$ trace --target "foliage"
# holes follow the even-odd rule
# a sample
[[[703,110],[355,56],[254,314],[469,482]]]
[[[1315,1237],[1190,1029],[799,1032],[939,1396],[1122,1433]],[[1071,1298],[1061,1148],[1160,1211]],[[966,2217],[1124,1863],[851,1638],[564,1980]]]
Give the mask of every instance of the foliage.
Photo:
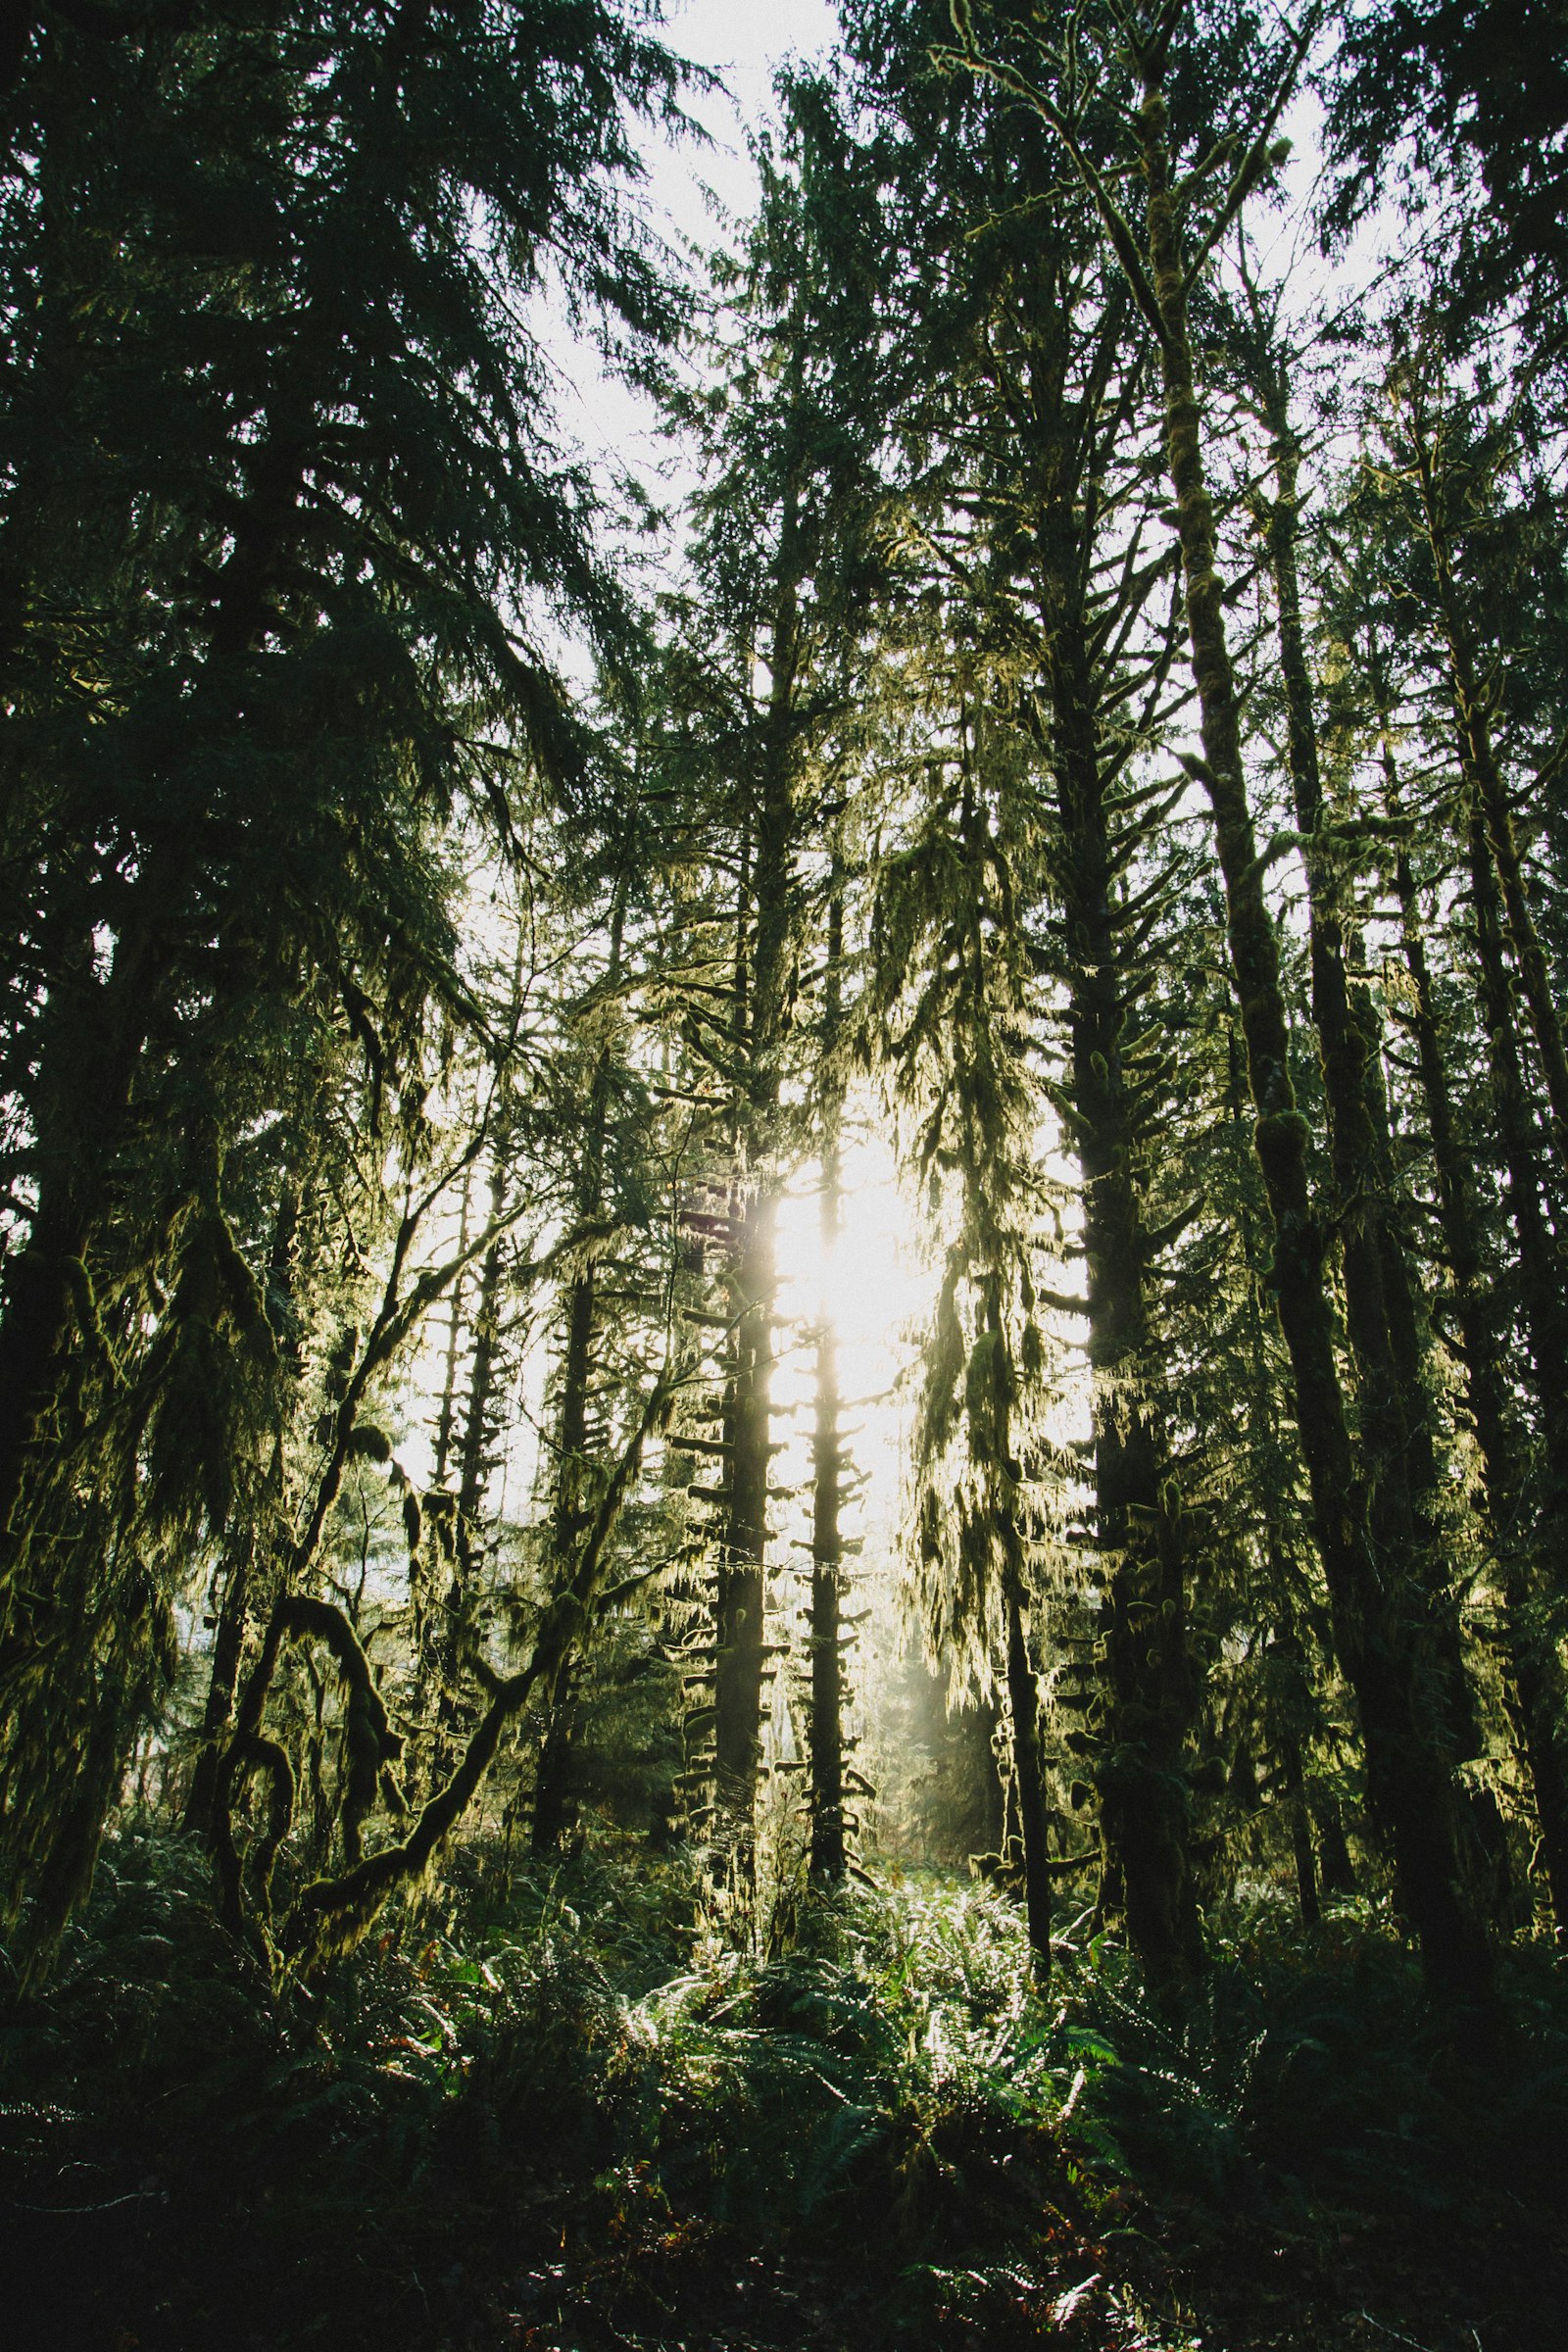
[[[7,2028],[3,2083],[9,2226],[65,2255],[39,2347],[115,2328],[172,2346],[200,2343],[237,2308],[258,2346],[331,2334],[351,2348],[394,2333],[412,2346],[489,2340],[575,2344],[783,2342],[959,2343],[979,2320],[1004,2344],[1073,2320],[1102,2342],[1177,2349],[1210,2295],[1224,2311],[1226,2250],[1245,2227],[1307,2269],[1302,2249],[1367,2224],[1386,2230],[1511,2197],[1541,2226],[1539,2165],[1562,2125],[1568,2024],[1554,1980],[1525,1971],[1509,1999],[1509,2041],[1479,2068],[1440,2062],[1408,1969],[1353,1910],[1333,1917],[1312,1948],[1261,1913],[1179,2011],[1152,2004],[1124,1958],[1096,1938],[1068,1949],[1049,1998],[1031,1985],[1019,1920],[1000,1898],[925,1879],[820,1903],[795,1951],[767,1966],[693,1942],[690,1876],[605,1851],[516,1880],[498,1913],[482,1850],[444,1911],[367,1950],[318,1997],[274,1999],[242,1951],[201,1925],[188,1847],[130,1838],[116,1847],[49,1992]],[[1375,2264],[1347,2297],[1379,2289]]]
[[[759,204],[689,269],[660,243],[639,181],[692,84],[651,0],[40,1],[0,43],[0,1894],[7,2226],[41,2239],[61,2288],[45,2342],[481,2345],[1229,2344],[1551,2341],[1568,1873],[1567,694],[1558,69],[1497,71],[1498,8],[1396,0],[1284,20],[1247,0],[845,0],[833,54],[783,74],[752,146]],[[858,1171],[887,1155],[929,1281],[919,1328],[844,1395]],[[669,440],[668,514],[611,453],[571,450],[552,396],[565,351],[650,404]],[[1329,176],[1309,200],[1281,134],[1304,76],[1325,99]],[[813,1193],[825,1271],[808,1285],[790,1256]],[[1352,275],[1328,287],[1289,259],[1313,237]]]

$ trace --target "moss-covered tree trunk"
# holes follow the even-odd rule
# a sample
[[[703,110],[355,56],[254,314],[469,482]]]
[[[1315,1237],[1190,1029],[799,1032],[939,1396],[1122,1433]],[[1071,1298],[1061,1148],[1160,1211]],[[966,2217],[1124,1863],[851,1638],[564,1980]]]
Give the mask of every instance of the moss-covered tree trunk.
[[[247,1638],[274,1600],[272,1563],[259,1544],[257,1516],[248,1501],[233,1525],[225,1559],[199,1748],[182,1817],[185,1833],[202,1838],[210,1834],[220,1756],[232,1720]],[[298,1380],[303,1354],[297,1298],[302,1192],[297,1174],[285,1182],[274,1220],[267,1276],[268,1313],[279,1346],[280,1367],[292,1383]],[[284,1482],[284,1453],[280,1435],[274,1445],[267,1480],[272,1503],[282,1496]]]
[[[1410,1478],[1411,1429],[1396,1359],[1386,1274],[1389,1245],[1398,1247],[1390,1223],[1382,1158],[1371,1109],[1375,1041],[1357,1018],[1347,969],[1347,910],[1338,859],[1329,835],[1321,782],[1316,724],[1300,610],[1297,548],[1299,457],[1282,380],[1267,385],[1266,416],[1274,438],[1276,484],[1266,522],[1267,549],[1277,601],[1281,675],[1286,701],[1289,766],[1297,824],[1307,843],[1308,929],[1312,1013],[1322,1068],[1348,1330],[1355,1366],[1359,1452],[1374,1542],[1402,1577],[1414,1579],[1418,1504]]]
[[[844,1548],[841,1525],[845,1458],[833,1303],[824,1298],[816,1339],[811,1544],[809,1773],[811,1833],[809,1866],[812,1877],[829,1886],[843,1882],[848,1866],[844,1771],[844,1683],[841,1625],[844,1591]],[[829,1070],[823,1099],[819,1229],[824,1257],[830,1264],[842,1222],[841,1102],[837,1078]],[[842,1013],[843,894],[836,872],[828,908],[822,1050],[830,1057],[837,1042]]]
[[[1323,794],[1313,691],[1306,654],[1298,576],[1299,453],[1282,360],[1260,368],[1258,389],[1275,459],[1275,496],[1266,509],[1265,537],[1277,603],[1281,676],[1286,702],[1288,761],[1297,824],[1306,843],[1311,1003],[1324,1087],[1347,1326],[1354,1365],[1358,1452],[1367,1477],[1370,1533],[1397,1583],[1422,1603],[1425,1620],[1423,1670],[1439,1695],[1435,1727],[1449,1766],[1475,1758],[1482,1744],[1456,1603],[1437,1550],[1438,1462],[1432,1438],[1433,1391],[1405,1252],[1393,1200],[1393,1171],[1379,1030],[1369,993],[1350,984],[1354,921]],[[1457,1796],[1481,1873],[1489,1883],[1507,1870],[1502,1825],[1490,1789]],[[1421,1620],[1412,1612],[1410,1634],[1422,1639]]]
[[[1481,981],[1480,1002],[1487,1040],[1490,1088],[1503,1172],[1508,1216],[1514,1232],[1521,1277],[1519,1310],[1540,1409],[1546,1509],[1568,1512],[1568,1305],[1548,1217],[1537,1134],[1519,1050],[1512,983],[1505,959],[1497,890],[1482,817],[1472,806],[1465,833],[1472,920],[1471,933]]]
[[[36,1491],[54,1465],[67,1433],[57,1417],[63,1374],[74,1346],[91,1345],[97,1335],[79,1328],[92,1309],[81,1275],[100,1217],[110,1171],[130,1118],[137,1069],[167,980],[173,906],[187,881],[191,855],[155,844],[127,892],[110,971],[101,982],[93,976],[91,943],[84,938],[49,978],[49,1004],[38,1043],[38,1066],[28,1090],[36,1198],[24,1246],[7,1256],[0,1293],[0,1643],[9,1634],[13,1584],[22,1568]]]
[[[776,1296],[776,1136],[794,914],[794,696],[801,655],[797,533],[797,492],[786,486],[770,644],[770,687],[761,728],[752,829],[750,954],[737,994],[734,1028],[741,1054],[736,1151],[737,1246],[728,1280],[734,1336],[726,1434],[729,1495],[718,1567],[715,1679],[715,1775],[719,1824],[741,1901],[748,1900],[754,1875],[755,1809],[760,1761],[772,1414],[773,1330]]]
[[[1048,1976],[1051,1968],[1052,1894],[1048,1805],[1040,1737],[1038,1681],[1018,1588],[1014,1584],[1006,1595],[1006,1683],[1011,1784],[1023,1868],[1027,1935],[1037,1979]]]
[[[575,1557],[590,1516],[586,1503],[586,1473],[588,1458],[588,1403],[597,1315],[597,1282],[592,1267],[578,1275],[569,1286],[556,1440],[558,1451],[555,1497],[550,1522],[552,1572],[564,1574]],[[575,1686],[580,1665],[574,1644],[564,1651],[551,1686],[543,1691],[544,1725],[536,1773],[530,1832],[531,1851],[543,1855],[557,1851],[570,1825],[572,1751],[578,1709]]]
[[[466,1286],[461,1282],[454,1286],[449,1314],[441,1393],[437,1409],[432,1483],[437,1488],[444,1488],[454,1452],[458,1424],[459,1396],[459,1373],[464,1334],[464,1309]],[[472,1170],[465,1168],[460,1203],[459,1250],[466,1249],[472,1203]]]
[[[473,1309],[472,1347],[466,1383],[457,1409],[455,1425],[459,1479],[456,1506],[450,1525],[450,1552],[444,1544],[437,1550],[447,1569],[445,1589],[435,1595],[423,1663],[429,1686],[421,1712],[427,1711],[433,1698],[435,1725],[429,1748],[429,1783],[433,1787],[444,1781],[463,1731],[463,1710],[458,1694],[464,1652],[476,1617],[485,1551],[484,1501],[492,1460],[493,1417],[499,1368],[505,1250],[499,1239],[484,1252]],[[505,1210],[511,1174],[499,1151],[490,1183],[490,1222],[499,1226]],[[467,1246],[466,1217],[460,1230],[460,1249]]]
[[[1269,1318],[1265,1302],[1266,1272],[1254,1216],[1244,1197],[1238,1220],[1245,1287],[1241,1323],[1244,1428],[1264,1573],[1257,1608],[1258,1621],[1271,1629],[1265,1649],[1262,1717],[1264,1739],[1276,1765],[1287,1813],[1298,1906],[1304,1927],[1316,1927],[1321,1917],[1320,1873],[1313,1845],[1313,1816],[1306,1770],[1308,1740],[1322,1726],[1322,1708],[1307,1648],[1299,1635],[1296,1592],[1300,1579],[1288,1554],[1284,1530],[1296,1516],[1296,1495],[1281,1489],[1287,1479],[1294,1486],[1298,1466],[1294,1446],[1279,1435],[1279,1382],[1268,1345]],[[1245,1093],[1240,1043],[1233,1023],[1227,1036],[1227,1117],[1237,1137],[1235,1148],[1238,1167],[1249,1152],[1243,1138]],[[1321,1875],[1322,1890],[1331,1890],[1326,1868]]]
[[[560,1388],[554,1436],[556,1459],[548,1537],[552,1582],[567,1575],[581,1547],[593,1515],[590,1497],[590,1401],[600,1305],[597,1268],[591,1260],[569,1282],[566,1293]],[[536,1855],[556,1852],[570,1826],[573,1742],[580,1712],[577,1685],[582,1665],[577,1643],[566,1643],[551,1679],[540,1688],[544,1721],[535,1782],[529,1844]],[[590,1091],[574,1200],[578,1224],[585,1229],[604,1216],[612,1076],[612,1050],[607,1040],[599,1049]],[[627,891],[625,877],[617,882],[612,905],[605,979],[607,990],[614,990],[621,976]]]
[[[187,1834],[202,1838],[209,1832],[220,1754],[233,1714],[246,1637],[252,1618],[252,1584],[256,1550],[256,1530],[248,1522],[235,1530],[226,1550],[200,1741],[180,1824]]]
[[[742,1243],[730,1276],[730,1299],[735,1325],[726,1426],[728,1492],[718,1572],[714,1702],[715,1771],[720,1818],[733,1857],[738,1892],[749,1886],[752,1874],[753,1822],[761,1753],[761,1698],[765,1644],[766,1557],[769,1536],[767,1488],[771,1454],[772,1322],[775,1293],[775,1205],[770,1190],[758,1189],[743,1198],[738,1221]]]
[[[1395,861],[1404,956],[1412,987],[1411,1023],[1434,1163],[1444,1252],[1453,1289],[1468,1404],[1482,1460],[1490,1531],[1502,1588],[1510,1711],[1540,1828],[1540,1862],[1559,1934],[1568,1934],[1568,1775],[1562,1745],[1566,1694],[1562,1670],[1544,1607],[1549,1590],[1568,1591],[1568,1525],[1561,1510],[1544,1509],[1534,1531],[1530,1528],[1525,1467],[1515,1436],[1498,1298],[1484,1273],[1471,1172],[1459,1140],[1447,1063],[1432,982],[1420,906],[1408,854],[1401,845]],[[1392,751],[1384,740],[1388,813],[1397,821],[1402,813]]]
[[[1311,1202],[1306,1170],[1307,1125],[1297,1103],[1289,1067],[1290,1039],[1277,949],[1245,782],[1240,714],[1229,648],[1189,329],[1187,276],[1172,184],[1165,96],[1149,80],[1139,113],[1141,157],[1147,191],[1147,250],[1158,323],[1168,468],[1175,499],[1202,749],[1198,772],[1208,797],[1225,889],[1228,944],[1244,1035],[1256,1148],[1275,1234],[1271,1281],[1296,1382],[1296,1412],[1312,1494],[1315,1529],[1328,1582],[1339,1658],[1358,1701],[1370,1801],[1392,1839],[1402,1906],[1419,1942],[1428,1982],[1445,1992],[1474,1998],[1490,1988],[1492,1961],[1485,1933],[1465,1897],[1452,1780],[1433,1737],[1396,1562],[1385,1556],[1369,1506],[1368,1482],[1351,1443],[1336,1357],[1322,1227]]]
[[[1060,853],[1074,1144],[1082,1174],[1089,1358],[1094,1378],[1093,1416],[1097,1541],[1110,1577],[1104,1713],[1095,1768],[1102,1837],[1112,1851],[1131,1944],[1152,1983],[1169,1983],[1201,1967],[1202,1947],[1190,1861],[1186,1753],[1197,1688],[1189,1652],[1181,1512],[1160,1429],[1160,1370],[1152,1341],[1148,1295],[1149,1250],[1139,1198],[1135,1081],[1122,1055],[1129,998],[1127,939],[1114,903],[1112,848],[1094,717],[1093,685],[1081,615],[1070,609],[1054,613],[1047,646]],[[1043,537],[1056,546],[1060,578],[1080,576],[1083,565],[1072,562],[1070,509],[1046,513]]]

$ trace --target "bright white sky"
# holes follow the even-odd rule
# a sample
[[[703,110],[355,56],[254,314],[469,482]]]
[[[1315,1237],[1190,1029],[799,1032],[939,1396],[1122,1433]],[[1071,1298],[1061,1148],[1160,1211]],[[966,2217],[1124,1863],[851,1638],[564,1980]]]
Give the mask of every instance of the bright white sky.
[[[757,183],[746,139],[772,112],[772,74],[787,60],[818,57],[837,36],[837,16],[831,0],[667,0],[662,37],[673,51],[723,76],[724,89],[687,100],[687,111],[709,136],[707,146],[694,139],[674,144],[644,136],[643,152],[648,173],[640,193],[653,226],[675,247],[707,252],[726,243],[757,203]],[[612,459],[639,479],[656,503],[670,506],[689,485],[648,404],[599,368],[590,350],[558,316],[544,325],[544,341],[558,358],[557,404],[561,425],[592,467]],[[561,649],[566,670],[573,673],[572,656]]]
[[[829,0],[669,0],[665,37],[670,47],[697,64],[721,73],[737,104],[715,97],[691,106],[715,145],[701,156],[691,152],[660,167],[655,193],[682,232],[699,241],[707,233],[698,182],[706,181],[728,209],[746,211],[756,186],[746,154],[744,131],[769,112],[773,72],[788,58],[811,59],[836,38],[837,15]]]

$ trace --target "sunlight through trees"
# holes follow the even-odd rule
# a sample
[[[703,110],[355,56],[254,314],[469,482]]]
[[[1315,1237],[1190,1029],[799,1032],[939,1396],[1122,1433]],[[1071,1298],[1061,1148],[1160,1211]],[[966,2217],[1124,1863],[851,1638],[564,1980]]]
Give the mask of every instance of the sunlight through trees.
[[[1568,1935],[1568,723],[1561,9],[1516,74],[1506,7],[1252,8],[1247,0],[850,0],[806,14],[707,210],[662,215],[723,93],[643,0],[38,0],[0,49],[4,1024],[0,1312],[0,1923],[12,2000],[51,2000],[106,1850],[169,1852],[181,1903],[285,2013],[474,1906],[503,1922],[578,1868],[675,1885],[693,1967],[756,1985],[937,1873],[910,1952],[983,1915],[1026,2005],[1110,1967],[1156,2037],[1212,2001],[1249,1935],[1321,1955],[1348,1926],[1419,1975],[1441,2047],[1504,2051],[1518,1978]]]

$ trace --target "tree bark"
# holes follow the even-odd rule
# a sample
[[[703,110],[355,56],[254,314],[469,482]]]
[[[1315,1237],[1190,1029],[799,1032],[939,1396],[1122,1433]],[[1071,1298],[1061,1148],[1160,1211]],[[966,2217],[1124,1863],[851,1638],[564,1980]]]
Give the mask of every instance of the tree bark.
[[[1281,668],[1288,721],[1288,758],[1298,828],[1307,838],[1308,928],[1312,1006],[1324,1083],[1348,1329],[1355,1368],[1359,1448],[1369,1473],[1369,1517],[1372,1537],[1399,1582],[1424,1602],[1425,1628],[1413,1617],[1410,1631],[1424,1652],[1420,1664],[1440,1697],[1433,1733],[1450,1767],[1479,1753],[1481,1739],[1456,1601],[1445,1588],[1437,1553],[1438,1463],[1431,1433],[1432,1392],[1404,1246],[1392,1208],[1393,1169],[1379,1030],[1369,994],[1352,988],[1348,968],[1356,933],[1325,809],[1298,578],[1299,447],[1293,427],[1284,362],[1262,368],[1257,388],[1275,451],[1275,497],[1266,512],[1266,542],[1278,608]],[[1467,1855],[1489,1886],[1506,1872],[1506,1845],[1494,1799],[1487,1789],[1457,1791]]]
[[[556,1442],[558,1458],[550,1536],[554,1573],[564,1575],[582,1542],[591,1517],[587,1496],[589,1450],[589,1400],[599,1305],[597,1269],[590,1263],[569,1284]],[[575,1645],[567,1646],[551,1681],[543,1687],[544,1727],[535,1781],[529,1846],[536,1856],[557,1851],[572,1823],[573,1740],[580,1713],[577,1690],[581,1661]],[[604,1215],[612,1068],[608,1045],[599,1053],[590,1094],[586,1134],[575,1198],[578,1218],[586,1226]],[[621,972],[627,888],[623,879],[617,883],[612,905],[606,974],[607,987],[614,988]]]
[[[1394,864],[1403,951],[1413,994],[1412,1029],[1436,1177],[1444,1254],[1453,1288],[1468,1405],[1482,1461],[1489,1524],[1501,1586],[1513,1727],[1534,1796],[1541,1837],[1541,1863],[1559,1935],[1568,1934],[1568,1778],[1559,1732],[1567,1694],[1555,1644],[1544,1631],[1543,1587],[1568,1591],[1568,1527],[1560,1513],[1543,1512],[1533,1538],[1527,1520],[1525,1469],[1514,1433],[1496,1291],[1485,1278],[1472,1181],[1459,1134],[1427,954],[1424,923],[1408,853],[1401,843]],[[1404,812],[1385,718],[1382,751],[1387,814],[1397,822]]]
[[[1245,785],[1239,711],[1230,659],[1188,324],[1186,275],[1171,183],[1166,102],[1157,83],[1147,81],[1139,117],[1152,287],[1158,312],[1168,467],[1175,498],[1203,755],[1197,766],[1211,808],[1226,897],[1228,941],[1244,1034],[1257,1152],[1275,1231],[1272,1288],[1296,1377],[1297,1410],[1341,1662],[1358,1701],[1370,1801],[1392,1837],[1401,1902],[1419,1942],[1425,1973],[1433,1988],[1464,1999],[1490,1995],[1493,1967],[1485,1932],[1464,1896],[1452,1782],[1429,1736],[1395,1561],[1385,1558],[1368,1508],[1367,1483],[1352,1449],[1335,1357],[1322,1231],[1311,1204],[1306,1174],[1307,1125],[1297,1104],[1289,1068],[1289,1032],[1277,950]]]
[[[1066,941],[1063,965],[1072,1064],[1073,1134],[1082,1175],[1089,1358],[1093,1374],[1097,1542],[1110,1576],[1106,1710],[1098,1763],[1102,1834],[1113,1849],[1130,1942],[1150,1982],[1162,1984],[1200,1970],[1203,1954],[1190,1860],[1185,1753],[1195,1710],[1196,1683],[1188,1650],[1184,1548],[1179,1498],[1167,1479],[1157,1401],[1162,1382],[1152,1339],[1147,1290],[1149,1254],[1137,1186],[1139,1144],[1133,1090],[1121,1048],[1128,1007],[1125,944],[1113,900],[1113,863],[1081,617],[1054,613],[1048,641]],[[1048,516],[1058,540],[1072,527],[1070,512]]]
[[[735,1030],[745,1043],[737,1102],[736,1186],[737,1251],[729,1276],[734,1350],[727,1421],[729,1499],[719,1557],[714,1692],[716,1798],[735,1893],[743,1907],[750,1903],[755,1874],[755,1812],[760,1760],[771,1418],[776,1210],[774,1155],[779,1098],[779,1055],[787,1026],[787,958],[793,924],[795,687],[800,659],[798,485],[787,476],[775,574],[769,691],[760,733],[751,882],[738,914],[744,936],[748,896],[752,916],[751,956],[738,938]]]
[[[813,1878],[831,1886],[843,1883],[848,1863],[844,1776],[843,1677],[840,1626],[844,1580],[841,1523],[843,1447],[835,1329],[830,1301],[825,1300],[816,1338],[810,1607],[811,1702],[809,1740],[811,1833],[809,1869]],[[835,1077],[829,1074],[823,1107],[819,1229],[824,1257],[830,1260],[841,1227],[840,1103]],[[840,1027],[843,944],[843,896],[835,871],[828,913],[822,1052],[831,1056]]]
[[[1040,1744],[1038,1685],[1018,1594],[1013,1589],[1006,1600],[1007,1648],[1006,1671],[1011,1775],[1023,1862],[1027,1936],[1037,1980],[1049,1977],[1051,1966],[1052,1900],[1048,1812]]]

